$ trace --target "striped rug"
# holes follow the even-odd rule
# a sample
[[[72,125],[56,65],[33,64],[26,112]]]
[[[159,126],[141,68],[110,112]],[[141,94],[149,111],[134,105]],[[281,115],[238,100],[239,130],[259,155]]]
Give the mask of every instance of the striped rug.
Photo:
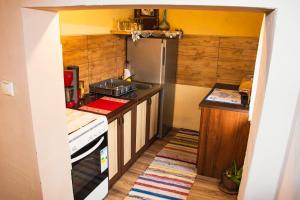
[[[139,199],[137,200],[164,199],[175,200],[186,199],[194,181],[196,176],[196,158],[198,143],[198,134],[191,131],[181,131],[175,133],[168,141],[168,142],[156,156],[143,175],[139,176],[135,183],[135,184],[125,199]]]

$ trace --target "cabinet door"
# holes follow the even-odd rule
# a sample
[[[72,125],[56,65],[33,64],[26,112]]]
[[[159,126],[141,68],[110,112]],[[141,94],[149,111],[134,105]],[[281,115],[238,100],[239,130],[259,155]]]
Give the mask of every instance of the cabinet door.
[[[137,152],[145,145],[146,135],[146,121],[147,107],[147,103],[148,102],[144,101],[138,105],[137,106],[136,129],[136,152]]]
[[[113,178],[118,172],[118,126],[117,119],[115,120],[109,124],[108,131],[108,145],[109,163],[109,179]]]
[[[248,121],[248,112],[243,112],[228,110],[213,108],[209,108],[203,107],[201,113],[201,119],[199,145],[198,156],[198,172],[202,175],[217,178],[221,178],[223,171],[231,166],[234,159],[239,167],[243,164],[247,145],[249,130],[250,125]]]
[[[149,137],[150,141],[157,133],[158,123],[158,113],[159,97],[159,92],[151,97],[151,101],[150,118],[150,122],[149,133]]]
[[[124,114],[123,119],[124,120],[123,123],[123,153],[124,158],[123,161],[123,165],[126,165],[131,158],[131,148],[132,142],[131,144],[132,134],[132,126],[131,128],[132,120],[132,111],[128,111],[128,112]]]

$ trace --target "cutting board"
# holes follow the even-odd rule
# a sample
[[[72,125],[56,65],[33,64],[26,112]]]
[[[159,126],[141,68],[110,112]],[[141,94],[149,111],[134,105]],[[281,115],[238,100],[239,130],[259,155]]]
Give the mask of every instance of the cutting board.
[[[89,103],[79,108],[81,110],[93,112],[106,115],[115,110],[123,106],[130,101],[128,100],[121,99],[110,97],[104,96],[104,97]]]

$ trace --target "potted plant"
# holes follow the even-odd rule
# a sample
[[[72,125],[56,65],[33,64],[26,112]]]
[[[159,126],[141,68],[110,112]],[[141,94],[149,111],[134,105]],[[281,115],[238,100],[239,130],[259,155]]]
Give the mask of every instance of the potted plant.
[[[230,194],[237,194],[241,180],[242,174],[242,167],[238,169],[238,168],[235,161],[234,160],[230,168],[226,170],[225,171],[222,175],[222,177],[221,181],[219,185],[219,189],[224,192]]]

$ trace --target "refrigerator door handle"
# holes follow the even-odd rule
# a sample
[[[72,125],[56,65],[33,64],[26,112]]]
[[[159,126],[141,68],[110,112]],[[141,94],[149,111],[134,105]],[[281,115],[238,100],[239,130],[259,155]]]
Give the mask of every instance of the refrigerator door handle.
[[[165,59],[166,55],[165,56],[166,52],[166,48],[164,45],[163,47],[162,51],[163,49],[162,54],[162,66],[165,66],[165,61],[166,57]]]

